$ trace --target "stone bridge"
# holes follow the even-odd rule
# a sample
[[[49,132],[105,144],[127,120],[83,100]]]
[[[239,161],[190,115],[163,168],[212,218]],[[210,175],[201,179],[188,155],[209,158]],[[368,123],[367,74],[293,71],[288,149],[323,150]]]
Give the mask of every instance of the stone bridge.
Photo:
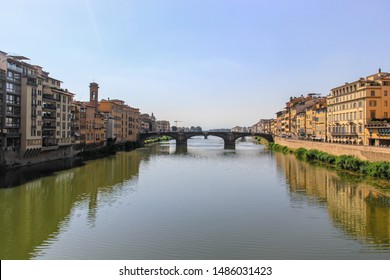
[[[177,146],[187,146],[187,140],[195,136],[204,136],[206,140],[208,136],[216,136],[222,138],[224,141],[224,149],[235,149],[235,143],[237,139],[247,136],[257,136],[261,137],[265,139],[269,142],[274,142],[272,135],[263,133],[239,132],[160,132],[158,133],[139,133],[138,139],[140,146],[144,146],[144,141],[149,138],[165,136],[169,136],[175,139]]]

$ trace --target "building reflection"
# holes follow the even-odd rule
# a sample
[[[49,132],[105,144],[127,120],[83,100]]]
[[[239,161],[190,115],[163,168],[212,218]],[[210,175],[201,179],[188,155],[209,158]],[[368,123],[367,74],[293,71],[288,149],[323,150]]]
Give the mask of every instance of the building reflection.
[[[291,193],[304,193],[307,197],[312,198],[318,203],[323,202],[327,209],[330,217],[335,226],[343,230],[346,234],[363,241],[376,244],[390,248],[390,194],[379,188],[374,186],[373,182],[358,178],[353,175],[342,174],[334,170],[298,160],[292,155],[287,155],[280,153],[274,153],[279,171],[283,172],[287,180]]]
[[[35,180],[14,188],[0,189],[0,259],[31,259],[38,253],[36,249],[51,238],[55,238],[69,218],[75,205],[87,202],[89,223],[92,227],[95,221],[97,207],[99,200],[107,198],[114,199],[123,192],[124,181],[137,180],[141,158],[138,152],[123,152],[111,157],[90,161],[83,166],[59,172],[56,174]]]

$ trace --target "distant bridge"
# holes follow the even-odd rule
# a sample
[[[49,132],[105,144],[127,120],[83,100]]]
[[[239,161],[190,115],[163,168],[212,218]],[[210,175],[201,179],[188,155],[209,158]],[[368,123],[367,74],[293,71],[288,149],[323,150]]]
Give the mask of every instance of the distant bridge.
[[[269,142],[274,142],[273,138],[271,134],[262,133],[240,132],[157,132],[155,133],[140,133],[138,139],[140,145],[144,147],[144,141],[149,138],[164,136],[169,136],[175,139],[177,146],[187,146],[187,140],[195,136],[204,136],[206,140],[208,136],[216,136],[222,138],[224,141],[224,149],[235,149],[235,143],[237,139],[247,136],[257,136],[261,137],[265,139]]]

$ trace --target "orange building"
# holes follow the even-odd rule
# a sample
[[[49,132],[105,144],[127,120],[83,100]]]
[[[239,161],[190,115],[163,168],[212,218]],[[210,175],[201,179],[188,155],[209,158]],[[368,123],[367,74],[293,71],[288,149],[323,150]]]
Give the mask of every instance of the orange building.
[[[108,100],[102,99],[99,103],[99,111],[103,113],[107,122],[107,138],[111,138],[116,139],[116,142],[123,142],[130,141],[134,142],[137,140],[137,136],[139,132],[139,109],[130,107],[131,106],[126,105],[124,101],[116,99],[112,100]]]

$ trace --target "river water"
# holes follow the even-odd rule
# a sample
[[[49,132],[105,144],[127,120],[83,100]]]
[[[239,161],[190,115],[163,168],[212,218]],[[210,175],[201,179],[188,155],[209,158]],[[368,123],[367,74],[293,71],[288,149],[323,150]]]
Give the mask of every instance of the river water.
[[[383,189],[380,181],[371,182],[363,179],[297,160],[293,156],[269,151],[263,146],[248,141],[238,143],[235,150],[223,150],[223,139],[210,137],[206,139],[197,138],[189,140],[187,150],[176,149],[174,141],[155,145],[130,152],[121,152],[114,156],[86,162],[85,165],[62,171],[37,179],[16,187],[0,189],[0,259],[390,259],[390,193]]]

